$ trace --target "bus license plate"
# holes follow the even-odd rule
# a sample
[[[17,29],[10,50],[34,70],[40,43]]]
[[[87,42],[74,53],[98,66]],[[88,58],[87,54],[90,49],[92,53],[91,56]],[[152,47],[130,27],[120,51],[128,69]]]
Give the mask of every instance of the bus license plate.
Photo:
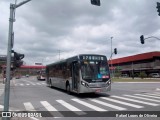
[[[101,92],[101,89],[98,89],[94,92]]]

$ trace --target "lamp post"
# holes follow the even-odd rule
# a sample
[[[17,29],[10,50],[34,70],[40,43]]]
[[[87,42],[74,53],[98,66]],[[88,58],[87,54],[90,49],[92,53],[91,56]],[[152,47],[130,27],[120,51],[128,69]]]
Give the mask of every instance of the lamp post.
[[[111,37],[111,59],[110,57],[111,63],[111,77],[113,77],[113,73],[112,66],[113,68],[112,63],[112,41],[113,37]]]
[[[13,29],[13,22],[15,22],[15,12],[16,8],[17,8],[26,3],[32,0],[27,0],[25,1],[24,1],[16,5],[17,4],[10,4],[10,11],[9,26],[8,41],[7,57],[7,61],[6,76],[5,88],[4,95],[4,112],[8,112],[9,106],[9,99],[10,87],[10,83],[11,75],[10,77],[11,69],[11,57],[13,45],[14,44],[13,41],[14,43],[13,39],[14,41],[13,34],[14,36]],[[3,120],[8,120],[11,118],[7,117],[3,117]]]

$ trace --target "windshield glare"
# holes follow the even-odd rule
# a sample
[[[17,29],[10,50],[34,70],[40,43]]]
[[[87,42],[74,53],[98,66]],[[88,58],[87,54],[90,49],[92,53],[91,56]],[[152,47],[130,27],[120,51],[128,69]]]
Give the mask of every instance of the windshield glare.
[[[108,79],[109,77],[109,73],[108,66],[106,62],[107,61],[83,61],[81,65],[82,79],[87,81],[88,82],[102,82]]]

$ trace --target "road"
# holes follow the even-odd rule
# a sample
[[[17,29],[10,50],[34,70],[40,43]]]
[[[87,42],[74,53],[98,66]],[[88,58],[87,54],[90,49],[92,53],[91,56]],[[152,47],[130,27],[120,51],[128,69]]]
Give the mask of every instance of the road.
[[[45,81],[39,81],[34,77],[30,77],[26,78],[16,79],[11,80],[10,95],[10,111],[42,111],[42,115],[46,114],[46,117],[38,118],[21,118],[20,120],[26,119],[39,120],[65,119],[72,120],[72,119],[83,120],[84,118],[88,120],[104,120],[108,119],[115,120],[119,119],[123,120],[128,119],[127,117],[121,118],[111,117],[109,114],[109,117],[107,116],[109,111],[117,111],[120,116],[122,110],[123,111],[160,111],[160,90],[156,88],[160,88],[160,82],[154,83],[112,83],[112,90],[106,94],[89,94],[77,95],[75,94],[69,95],[64,91],[59,89],[47,87]],[[2,110],[3,104],[3,99],[4,95],[2,92],[0,95],[0,110]],[[154,119],[158,120],[160,118],[146,117],[144,118],[135,118],[138,119],[152,120]],[[56,117],[48,117],[52,114]],[[53,111],[46,113],[43,111]],[[135,119],[130,116],[130,119]],[[13,118],[15,120],[18,118]],[[140,113],[135,113],[138,114]]]

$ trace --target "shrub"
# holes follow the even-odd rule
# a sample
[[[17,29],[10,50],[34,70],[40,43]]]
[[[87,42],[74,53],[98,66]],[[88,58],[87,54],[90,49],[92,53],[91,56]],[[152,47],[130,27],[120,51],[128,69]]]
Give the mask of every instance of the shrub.
[[[140,72],[139,77],[142,79],[147,77],[147,74],[143,71],[144,72]]]

